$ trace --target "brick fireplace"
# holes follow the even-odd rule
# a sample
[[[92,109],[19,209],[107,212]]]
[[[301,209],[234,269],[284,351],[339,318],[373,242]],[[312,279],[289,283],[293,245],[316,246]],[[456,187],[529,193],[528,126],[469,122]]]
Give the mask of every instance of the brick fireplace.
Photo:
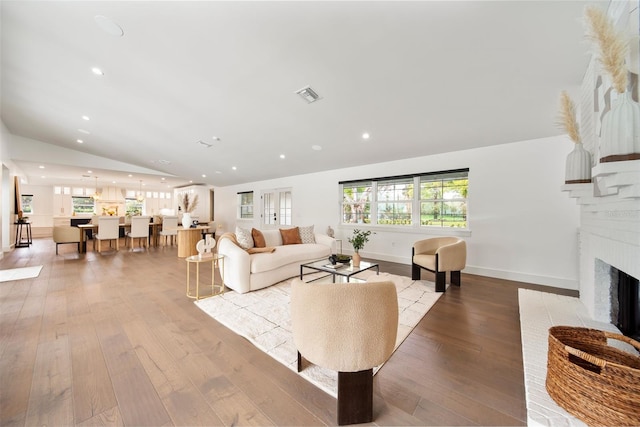
[[[592,170],[593,182],[586,184],[570,184],[562,186],[562,190],[568,192],[570,197],[575,198],[580,208],[579,247],[579,263],[580,299],[594,320],[616,324],[611,315],[617,311],[618,302],[611,299],[617,297],[616,279],[618,270],[635,279],[640,278],[640,160],[597,164]]]

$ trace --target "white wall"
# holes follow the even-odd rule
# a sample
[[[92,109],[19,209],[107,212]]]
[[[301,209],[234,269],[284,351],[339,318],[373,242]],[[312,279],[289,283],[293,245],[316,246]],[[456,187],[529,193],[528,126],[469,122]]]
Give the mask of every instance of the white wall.
[[[33,228],[46,227],[53,227],[53,186],[41,186],[24,184],[21,188],[21,194],[31,194],[34,196],[33,201],[33,209],[34,213],[24,215],[29,218]]]
[[[216,219],[225,231],[234,231],[236,224],[246,228],[259,227],[260,196],[261,190],[292,187],[294,225],[315,225],[316,231],[325,232],[329,225],[336,230],[336,238],[343,238],[344,252],[349,254],[351,249],[345,238],[351,234],[353,227],[339,226],[340,211],[338,181],[465,168],[470,167],[468,205],[470,234],[465,237],[468,244],[468,260],[465,272],[578,290],[577,230],[579,221],[578,207],[559,190],[564,181],[564,161],[573,146],[565,136],[559,136],[404,160],[218,188],[215,192]],[[363,256],[409,264],[412,243],[426,236],[423,232],[390,232],[378,227],[362,252]],[[254,211],[256,218],[252,221],[236,221],[237,193],[242,191],[254,191]]]

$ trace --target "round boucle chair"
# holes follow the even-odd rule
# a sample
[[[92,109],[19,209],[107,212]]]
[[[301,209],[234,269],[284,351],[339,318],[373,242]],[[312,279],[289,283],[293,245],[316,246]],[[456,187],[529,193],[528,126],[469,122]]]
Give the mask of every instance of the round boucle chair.
[[[298,351],[298,372],[302,366],[302,358],[316,365],[338,372],[338,425],[372,422],[373,416],[373,368],[382,364],[391,356],[395,347],[398,325],[398,305],[395,285],[391,281],[358,283],[336,283],[328,284],[306,283],[297,278],[292,282],[291,301],[291,316],[294,342]]]
[[[437,237],[422,240],[415,242],[412,248],[412,280],[420,280],[420,270],[421,268],[434,272],[436,276],[436,292],[444,292],[446,289],[446,272],[450,271],[451,283],[460,287],[460,271],[466,267],[466,242],[458,237]]]

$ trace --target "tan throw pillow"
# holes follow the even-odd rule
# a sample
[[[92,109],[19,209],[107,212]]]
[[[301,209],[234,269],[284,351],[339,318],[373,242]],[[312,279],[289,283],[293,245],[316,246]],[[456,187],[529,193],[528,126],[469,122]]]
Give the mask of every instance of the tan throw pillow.
[[[264,236],[261,231],[258,230],[254,228],[252,228],[251,233],[254,243],[254,247],[258,248],[262,248],[266,247],[266,244]]]
[[[280,229],[280,233],[283,241],[283,245],[298,244],[302,243],[300,236],[298,227],[288,229]]]
[[[250,230],[244,229],[236,226],[236,233],[235,231],[237,241],[240,247],[246,250],[254,247],[254,242]]]

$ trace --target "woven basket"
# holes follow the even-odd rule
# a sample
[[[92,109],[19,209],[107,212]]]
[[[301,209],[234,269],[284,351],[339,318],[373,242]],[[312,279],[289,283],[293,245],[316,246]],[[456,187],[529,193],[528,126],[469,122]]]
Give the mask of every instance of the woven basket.
[[[587,328],[559,326],[549,328],[549,342],[546,383],[546,389],[556,403],[578,418],[590,425],[623,426],[640,426],[640,357],[607,345],[607,338],[624,341],[640,351],[640,343],[623,335]]]

